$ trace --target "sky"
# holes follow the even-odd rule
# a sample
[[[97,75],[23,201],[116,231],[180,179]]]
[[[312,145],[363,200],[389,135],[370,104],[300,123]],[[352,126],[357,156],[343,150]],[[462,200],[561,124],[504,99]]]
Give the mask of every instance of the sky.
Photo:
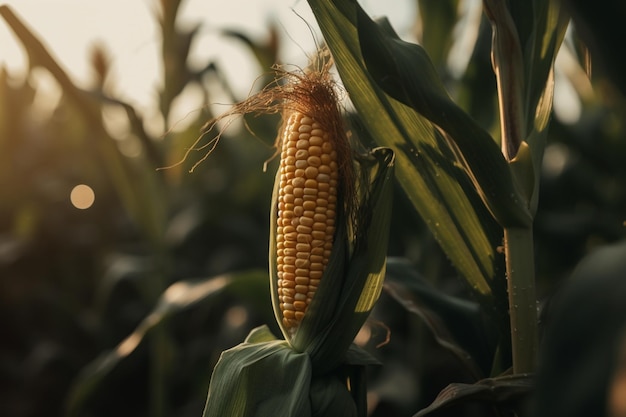
[[[87,87],[92,77],[88,54],[95,43],[103,44],[112,58],[111,78],[115,94],[137,107],[148,120],[157,113],[158,88],[162,70],[159,57],[159,31],[156,21],[160,0],[9,0],[0,2],[8,5],[45,43],[49,50],[80,87]],[[179,23],[191,25],[202,24],[202,29],[191,51],[190,63],[203,66],[211,59],[215,59],[230,79],[236,93],[240,98],[246,95],[262,69],[252,65],[248,51],[238,44],[226,42],[216,34],[217,30],[226,28],[240,30],[254,37],[266,38],[268,21],[276,21],[282,28],[284,39],[281,56],[285,62],[301,65],[305,63],[303,51],[313,51],[314,40],[309,28],[302,18],[310,23],[314,21],[306,0],[184,0],[179,13]],[[387,15],[398,30],[409,27],[415,20],[414,0],[367,0],[360,3],[373,16]],[[28,64],[20,44],[4,21],[0,19],[0,63],[14,75],[23,73]],[[173,120],[199,108],[191,93],[177,103],[178,114],[173,114]],[[59,96],[55,83],[44,74],[36,73],[45,97]]]
[[[159,32],[156,20],[161,0],[0,0],[0,4],[8,4],[21,19],[44,41],[48,48],[79,86],[88,87],[92,77],[88,54],[95,43],[103,44],[112,58],[111,84],[114,95],[132,104],[152,126],[146,126],[156,135],[166,127],[158,124],[158,89],[161,82],[161,62],[159,56]],[[179,13],[179,24],[192,26],[201,23],[201,32],[194,43],[190,56],[191,65],[203,66],[211,60],[216,61],[226,74],[237,96],[243,98],[250,90],[255,80],[263,70],[253,65],[248,51],[239,44],[226,41],[216,34],[221,28],[240,30],[255,38],[265,38],[268,34],[268,21],[278,22],[283,38],[281,56],[283,62],[299,65],[307,63],[303,51],[312,52],[315,44],[309,24],[316,30],[314,19],[306,0],[184,0]],[[414,0],[360,0],[360,4],[372,17],[387,16],[400,35],[409,32],[414,24],[416,13]],[[4,21],[0,19],[0,65],[8,69],[13,76],[23,73],[28,63],[20,45]],[[555,97],[555,110],[563,116],[575,120],[580,110],[576,106],[577,102],[557,72],[557,89]],[[199,92],[187,91],[175,103],[170,120],[182,120],[202,105]],[[52,110],[54,103],[51,98],[59,96],[58,86],[44,71],[34,73],[44,101],[38,104],[44,109]]]

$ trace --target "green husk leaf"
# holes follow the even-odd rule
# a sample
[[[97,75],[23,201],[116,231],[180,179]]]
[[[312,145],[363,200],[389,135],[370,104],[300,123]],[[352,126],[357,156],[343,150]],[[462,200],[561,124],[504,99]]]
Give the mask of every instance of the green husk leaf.
[[[342,277],[335,275],[324,275],[319,288],[301,324],[291,342],[297,350],[302,349],[310,354],[315,374],[323,374],[339,366],[345,359],[346,352],[369,314],[380,294],[384,280],[389,224],[391,216],[391,194],[393,182],[394,153],[388,148],[378,148],[373,150],[368,158],[360,160],[360,167],[366,175],[366,180],[370,183],[362,184],[360,189],[367,190],[360,205],[358,233],[350,231],[347,238],[354,243],[354,249],[346,264],[342,285],[336,283]],[[340,293],[336,305],[329,305],[326,299],[336,292]],[[319,319],[329,317],[328,321]]]
[[[356,188],[361,191],[358,218],[358,232],[350,230],[344,214],[339,213],[334,246],[330,260],[315,296],[304,318],[293,335],[282,326],[282,315],[277,294],[276,249],[275,235],[277,212],[276,203],[272,207],[270,222],[271,232],[269,257],[270,269],[270,284],[275,315],[283,334],[296,351],[310,353],[316,373],[323,373],[334,368],[343,362],[345,354],[380,294],[384,277],[389,224],[391,216],[391,193],[393,181],[394,153],[388,148],[376,148],[366,157],[359,158],[357,169],[363,182]],[[275,186],[273,202],[278,193]],[[354,247],[351,256],[349,252],[350,245]]]
[[[381,365],[381,362],[364,349],[355,344],[352,344],[346,353],[345,358],[345,364],[350,365]]]
[[[267,326],[261,326],[251,331],[245,342],[222,353],[212,375],[208,396],[203,417],[231,416],[254,417],[323,416],[327,417],[358,416],[365,416],[364,393],[362,383],[363,374],[360,370],[364,364],[377,363],[369,354],[356,346],[350,347],[349,354],[350,360],[346,365],[323,375],[315,375],[310,357],[307,353],[298,352],[285,340],[276,340]],[[354,385],[350,391],[346,384],[347,377]]]
[[[216,417],[285,416],[311,416],[311,406],[309,394],[312,373],[310,360],[307,354],[295,352],[285,340],[276,340],[257,343],[245,342],[233,348],[223,352],[213,372],[203,417]]]
[[[268,326],[264,325],[256,328],[251,331],[247,337],[244,342],[252,344],[257,343],[269,342],[277,340],[277,339]]]
[[[351,394],[348,390],[344,382],[340,380],[338,375],[325,375],[314,378],[311,384],[310,391],[311,401],[315,408],[312,414],[315,416],[334,417],[355,417],[358,415],[356,405]]]
[[[272,204],[270,218],[269,268],[270,274],[270,287],[272,304],[276,320],[286,340],[290,340],[293,346],[301,352],[305,351],[313,335],[321,331],[332,318],[335,313],[337,303],[339,302],[340,294],[336,289],[342,287],[345,275],[345,268],[348,259],[347,254],[348,248],[347,225],[345,221],[336,221],[337,227],[335,241],[329,262],[325,270],[323,278],[317,291],[315,299],[324,298],[324,308],[320,308],[317,314],[307,314],[298,329],[306,328],[306,331],[301,331],[297,344],[292,339],[294,335],[282,324],[282,313],[278,296],[278,281],[276,259],[276,251],[277,209],[277,204]],[[277,202],[279,181],[275,180],[272,202]],[[314,301],[307,311],[312,312],[316,305]],[[345,216],[339,209],[338,214],[338,220]]]

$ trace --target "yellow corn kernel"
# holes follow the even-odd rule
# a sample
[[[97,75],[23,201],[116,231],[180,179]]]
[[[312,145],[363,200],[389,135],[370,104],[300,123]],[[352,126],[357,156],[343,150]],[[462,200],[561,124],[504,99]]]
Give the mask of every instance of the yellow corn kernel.
[[[277,265],[279,305],[283,315],[282,320],[286,329],[294,329],[302,319],[311,301],[330,256],[335,230],[338,172],[337,154],[329,133],[324,131],[321,125],[312,118],[298,111],[291,111],[283,128],[278,197],[277,242],[282,242],[276,254]],[[289,204],[289,210],[283,209]]]

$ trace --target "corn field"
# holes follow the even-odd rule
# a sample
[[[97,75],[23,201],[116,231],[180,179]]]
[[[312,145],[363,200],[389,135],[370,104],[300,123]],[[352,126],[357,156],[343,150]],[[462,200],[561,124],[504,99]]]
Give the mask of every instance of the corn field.
[[[301,18],[317,48],[302,51],[303,67],[284,61],[280,51],[290,40],[279,22],[267,22],[267,37],[259,38],[240,28],[218,29],[218,35],[243,50],[259,73],[247,96],[239,96],[216,60],[192,66],[192,46],[201,34],[202,15],[195,26],[181,20],[184,0],[153,1],[163,76],[153,103],[162,127],[148,126],[147,115],[109,86],[116,51],[97,44],[88,58],[94,77],[87,87],[72,78],[26,15],[0,4],[0,21],[28,58],[26,75],[0,67],[0,337],[0,415],[10,417],[59,416],[216,416],[496,416],[626,416],[626,168],[626,84],[620,57],[626,10],[619,2],[603,0],[590,6],[581,1],[415,0],[412,28],[401,32],[384,16],[375,16],[356,0],[306,0],[311,21]],[[38,114],[37,99],[46,92],[33,74],[43,72],[59,87],[62,96],[50,113]],[[178,99],[191,88],[201,92],[203,107],[191,109],[180,128],[174,110]],[[215,107],[227,95],[230,105]]]

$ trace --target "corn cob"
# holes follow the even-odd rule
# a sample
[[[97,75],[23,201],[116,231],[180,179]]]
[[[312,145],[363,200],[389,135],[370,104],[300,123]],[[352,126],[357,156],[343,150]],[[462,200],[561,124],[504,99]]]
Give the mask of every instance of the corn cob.
[[[279,176],[278,215],[276,236],[277,256],[276,260],[277,268],[279,305],[283,315],[283,325],[288,329],[294,329],[302,319],[318,287],[332,250],[337,208],[338,169],[337,154],[330,132],[327,131],[314,119],[296,110],[290,112],[282,132],[282,144]]]
[[[302,319],[319,285],[331,255],[337,222],[353,225],[356,197],[353,178],[352,155],[330,69],[333,62],[325,48],[315,57],[308,68],[300,73],[288,72],[276,67],[276,81],[206,124],[201,135],[190,149],[186,151],[184,160],[192,150],[208,149],[208,153],[192,166],[192,170],[212,152],[221,136],[222,130],[206,144],[200,145],[203,136],[215,128],[217,123],[232,115],[283,113],[283,125],[276,141],[281,159],[277,181],[276,226],[272,238],[275,249],[271,254],[276,275],[272,275],[272,286],[276,291],[283,327],[292,334]]]

